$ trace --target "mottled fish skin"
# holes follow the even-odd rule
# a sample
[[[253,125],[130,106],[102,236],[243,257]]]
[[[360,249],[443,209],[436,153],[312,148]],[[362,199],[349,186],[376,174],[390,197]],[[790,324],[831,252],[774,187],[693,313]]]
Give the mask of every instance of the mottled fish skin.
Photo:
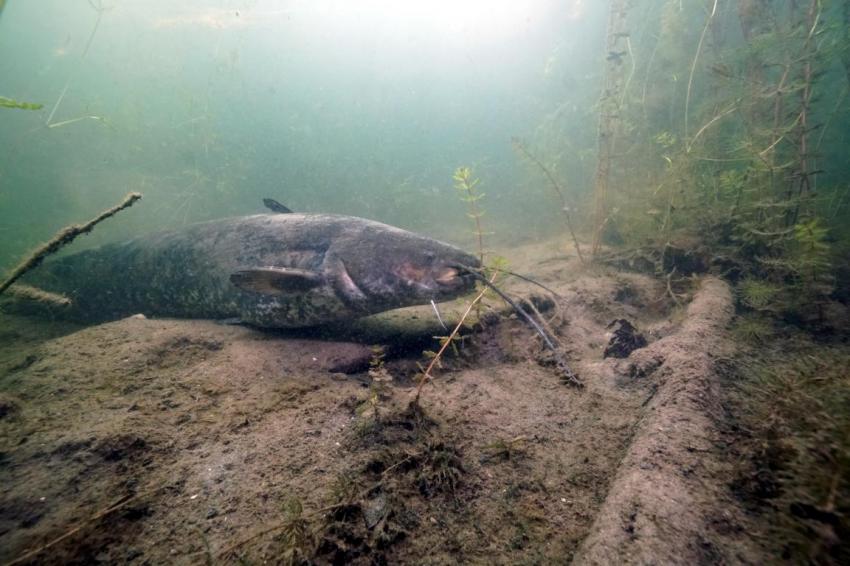
[[[295,328],[355,318],[395,308],[455,298],[473,289],[473,278],[453,270],[453,266],[479,267],[479,259],[450,245],[394,227],[360,218],[339,215],[290,213],[254,215],[200,223],[178,230],[158,233],[52,260],[25,277],[27,283],[67,295],[73,302],[64,314],[71,318],[93,322],[115,319],[137,313],[155,316],[222,319],[236,317],[259,327]],[[231,282],[231,274],[262,268],[284,268],[316,274],[310,290],[286,294],[267,294],[239,288]]]

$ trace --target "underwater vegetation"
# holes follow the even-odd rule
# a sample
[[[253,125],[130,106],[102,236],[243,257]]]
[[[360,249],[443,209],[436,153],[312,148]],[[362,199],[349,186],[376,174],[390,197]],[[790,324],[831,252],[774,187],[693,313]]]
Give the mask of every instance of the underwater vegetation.
[[[850,440],[846,433],[846,363],[840,350],[828,351],[833,362],[815,363],[829,343],[846,343],[850,331],[848,303],[850,248],[850,164],[846,150],[850,125],[850,2],[814,0],[769,2],[759,1],[684,3],[668,0],[638,4],[611,1],[603,85],[597,108],[595,170],[553,145],[551,131],[565,135],[569,123],[554,115],[529,142],[554,167],[583,169],[592,189],[585,195],[582,232],[591,234],[591,253],[597,261],[653,273],[666,281],[672,296],[696,274],[716,272],[735,286],[738,316],[731,331],[747,351],[738,358],[746,423],[769,422],[755,427],[754,439],[770,449],[756,465],[769,468],[776,494],[765,500],[782,518],[781,533],[793,532],[784,556],[816,563],[841,563],[848,555],[846,540]]]
[[[546,76],[546,88],[502,92],[505,103],[488,99],[487,66],[471,55],[469,68],[436,68],[421,85],[368,73],[388,61],[376,55],[349,70],[345,59],[309,60],[303,70],[282,61],[278,70],[265,56],[252,68],[250,50],[272,50],[271,43],[249,47],[224,39],[208,46],[216,73],[157,53],[145,71],[152,88],[123,106],[110,107],[107,86],[94,80],[113,17],[121,17],[120,5],[91,0],[74,65],[63,68],[52,59],[38,67],[39,76],[58,76],[56,85],[6,91],[0,101],[2,119],[39,121],[21,140],[9,138],[0,168],[4,220],[0,245],[16,252],[30,247],[37,228],[16,228],[16,208],[48,210],[56,220],[71,206],[86,207],[110,185],[143,187],[153,211],[132,230],[258,211],[260,197],[276,196],[299,211],[361,215],[457,242],[481,260],[476,287],[449,326],[424,336],[418,370],[410,369],[412,402],[394,405],[387,350],[375,346],[361,396],[354,401],[352,438],[376,448],[335,480],[324,506],[289,495],[274,522],[251,536],[273,535],[281,563],[340,562],[370,556],[383,560],[387,547],[416,532],[409,506],[418,506],[423,520],[433,508],[453,506],[471,478],[459,438],[434,421],[420,402],[452,379],[451,371],[467,363],[493,316],[487,300],[507,300],[523,324],[518,338],[550,350],[563,384],[583,385],[564,360],[574,352],[561,344],[532,300],[514,300],[498,288],[513,274],[494,249],[553,235],[560,246],[552,263],[576,258],[589,279],[611,267],[654,274],[659,296],[633,308],[659,311],[673,326],[703,275],[721,276],[733,289],[736,317],[724,330],[735,341],[736,354],[713,361],[727,372],[729,395],[722,400],[745,443],[733,492],[767,523],[778,517],[765,536],[784,559],[812,563],[846,563],[850,554],[850,402],[846,352],[850,318],[850,0],[628,1],[593,3],[607,29],[587,69],[574,62],[568,39],[559,42],[537,66],[517,58],[522,78]],[[65,299],[11,283],[76,235],[90,231],[92,223],[61,233],[13,271],[0,293],[59,304]],[[494,464],[523,464],[538,438],[504,431],[484,447],[484,460]],[[613,343],[597,354],[625,359],[659,337],[617,316]],[[251,537],[206,554],[206,559],[248,559]],[[289,48],[300,38],[298,29],[274,39]],[[38,206],[18,196],[31,190],[43,199]],[[159,100],[183,75],[174,98]],[[512,545],[527,542],[522,524]],[[59,144],[67,140],[83,149],[76,153]],[[568,279],[567,268],[544,281]],[[90,188],[79,181],[104,173]],[[406,73],[412,57],[398,56]],[[185,45],[164,43],[175,54]]]
[[[850,486],[846,353],[842,348],[850,335],[850,162],[846,149],[850,124],[850,2],[839,0],[701,2],[613,0],[608,6],[607,35],[598,100],[592,112],[580,120],[559,108],[514,148],[556,185],[560,175],[581,181],[567,193],[576,201],[579,234],[589,240],[594,261],[656,274],[677,304],[696,274],[717,273],[733,284],[738,315],[730,331],[743,348],[734,361],[742,393],[731,395],[758,447],[752,469],[771,486],[750,486],[764,513],[779,515],[781,525],[772,533],[785,558],[813,563],[843,563],[848,557],[846,510]]]
[[[27,110],[39,110],[43,108],[43,104],[27,102],[23,102],[8,98],[0,96],[0,107],[5,108],[11,108]]]
[[[676,283],[693,273],[716,271],[737,285],[742,306],[814,328],[837,329],[833,308],[850,286],[846,273],[850,228],[847,222],[850,162],[842,150],[850,122],[848,99],[850,48],[849,3],[817,0],[802,2],[706,2],[704,6],[661,0],[636,6],[624,1],[611,2],[602,91],[596,110],[598,118],[595,169],[560,150],[552,132],[568,135],[566,119],[555,114],[540,126],[528,144],[514,142],[519,152],[536,163],[557,188],[551,170],[582,170],[592,190],[580,201],[582,230],[590,234],[592,255],[598,260],[623,259],[623,250],[632,250],[631,265],[641,264]],[[542,159],[528,154],[532,146]]]

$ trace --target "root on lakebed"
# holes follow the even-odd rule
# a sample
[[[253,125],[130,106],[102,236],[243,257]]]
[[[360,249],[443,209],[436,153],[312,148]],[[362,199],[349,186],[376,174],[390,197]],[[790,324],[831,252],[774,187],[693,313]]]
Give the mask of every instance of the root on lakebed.
[[[618,362],[620,372],[635,378],[651,378],[656,384],[645,408],[646,412],[621,463],[605,500],[574,560],[576,564],[688,564],[733,560],[747,554],[746,541],[735,541],[734,550],[722,546],[730,541],[713,536],[710,516],[720,508],[735,521],[736,508],[725,497],[724,484],[716,472],[724,466],[717,447],[718,436],[714,417],[719,414],[715,358],[728,344],[724,342],[724,330],[733,315],[732,295],[728,285],[719,279],[706,278],[687,310],[687,318],[678,332],[633,353],[629,359]]]

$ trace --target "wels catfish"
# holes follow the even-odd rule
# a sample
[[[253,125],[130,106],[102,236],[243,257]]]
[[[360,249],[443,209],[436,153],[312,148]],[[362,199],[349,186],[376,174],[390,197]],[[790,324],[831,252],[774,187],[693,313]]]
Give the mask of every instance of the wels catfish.
[[[78,253],[49,262],[23,278],[24,282],[68,296],[73,302],[66,312],[70,317],[93,322],[114,319],[134,314],[194,318],[234,318],[259,327],[282,328],[304,327],[356,318],[401,307],[453,299],[474,289],[475,277],[467,270],[481,267],[478,258],[450,245],[388,225],[356,217],[328,214],[279,213],[215,220]]]

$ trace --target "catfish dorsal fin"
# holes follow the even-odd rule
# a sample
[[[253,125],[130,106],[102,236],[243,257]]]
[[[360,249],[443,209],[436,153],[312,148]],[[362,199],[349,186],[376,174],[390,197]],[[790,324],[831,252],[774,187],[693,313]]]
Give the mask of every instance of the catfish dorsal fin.
[[[284,214],[292,213],[293,211],[287,207],[275,200],[271,198],[264,198],[263,201],[264,205],[269,209],[274,212]]]
[[[287,295],[303,293],[307,292],[323,283],[324,279],[321,274],[308,270],[292,268],[262,267],[238,271],[230,275],[231,283],[241,289],[263,294],[274,295]]]

